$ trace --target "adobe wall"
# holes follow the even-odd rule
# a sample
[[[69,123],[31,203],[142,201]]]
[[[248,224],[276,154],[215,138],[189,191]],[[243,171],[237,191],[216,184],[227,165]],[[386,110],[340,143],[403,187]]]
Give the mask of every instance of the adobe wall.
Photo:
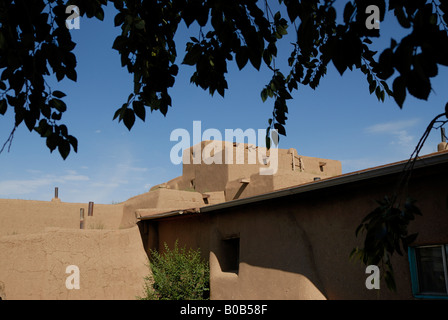
[[[122,219],[120,224],[120,228],[126,228],[134,226],[138,221],[136,214],[136,210],[140,209],[155,208],[163,208],[167,211],[178,209],[192,208],[204,206],[204,202],[201,194],[197,192],[193,192],[163,188],[159,188],[131,198],[124,202],[123,207]]]
[[[342,174],[341,162],[336,160],[323,159],[298,155],[296,149],[272,149],[260,148],[250,144],[236,143],[224,141],[215,141],[207,140],[197,144],[185,150],[183,154],[183,175],[152,188],[151,192],[160,188],[194,191],[202,193],[213,192],[224,192],[226,201],[260,194],[313,181],[316,178],[326,178]],[[260,170],[274,169],[276,174],[263,175]],[[240,183],[242,179],[251,181],[248,185]]]
[[[123,214],[124,203],[111,205],[93,204],[93,216],[88,216],[88,203],[65,203],[58,199],[51,201],[34,201],[7,199],[0,199],[0,298],[5,299],[132,299],[141,294],[144,282],[143,280],[150,272],[146,265],[147,259],[138,227],[134,225],[127,229],[120,228]],[[65,273],[65,268],[70,265],[77,265],[80,270],[81,289],[77,290],[68,290],[65,285],[65,281],[69,275]],[[84,208],[84,230],[80,229],[80,208]]]
[[[54,228],[43,232],[28,234],[11,235],[0,237],[0,281],[3,285],[4,299],[13,300],[42,300],[111,299],[132,299],[143,295],[144,276],[148,276],[147,257],[143,249],[138,227],[128,229],[116,230],[81,230]],[[80,288],[69,290],[66,286],[66,280],[72,273],[66,273],[66,268],[71,265],[75,265],[79,267]]]
[[[208,258],[211,266],[211,299],[412,299],[409,265],[407,255],[396,255],[392,258],[398,291],[394,293],[387,289],[386,284],[382,281],[380,290],[368,290],[365,286],[366,275],[364,264],[348,259],[353,247],[362,245],[362,238],[355,238],[355,229],[364,217],[377,206],[375,201],[383,198],[395,184],[397,176],[385,178],[378,178],[312,192],[197,215],[157,221],[158,245],[165,243],[171,246],[177,238],[181,244],[203,249],[204,258]],[[409,233],[419,232],[415,245],[448,242],[448,218],[446,206],[447,191],[445,187],[446,179],[439,179],[448,175],[446,165],[436,171],[426,169],[413,172],[410,195],[418,200],[417,204],[423,213],[423,217],[418,217],[410,224]],[[221,271],[227,257],[222,240],[235,236],[240,238],[240,261],[238,274]],[[428,175],[422,178],[424,170]]]
[[[66,203],[56,199],[49,201],[34,201],[7,199],[0,199],[0,298],[5,299],[135,299],[143,287],[143,278],[151,272],[147,266],[147,257],[139,230],[136,225],[137,219],[136,215],[139,209],[164,211],[179,209],[200,207],[205,205],[203,195],[197,192],[193,192],[162,188],[139,195],[119,204],[109,205],[93,204],[93,216],[88,216],[88,203]],[[68,290],[65,286],[65,268],[69,265],[77,265],[81,270],[81,290]],[[210,192],[206,201],[211,204],[224,201],[223,192]],[[84,208],[84,230],[80,230],[80,208]]]
[[[278,190],[312,182],[317,177],[321,177],[318,175],[313,173],[303,172],[300,174],[292,174],[288,171],[283,169],[279,171],[276,175],[264,175],[254,174],[248,177],[249,184],[244,183],[240,179],[228,182],[225,189],[226,199],[227,201],[254,196]]]
[[[93,216],[87,219],[88,211],[88,203],[69,203],[57,201],[38,201],[30,200],[0,199],[0,237],[6,235],[26,234],[45,231],[43,230],[48,227],[55,227],[79,229],[80,225],[80,209],[84,207],[84,212],[86,220],[85,229],[118,229],[121,222],[123,208],[123,204],[106,205],[102,204],[94,204],[93,209]]]

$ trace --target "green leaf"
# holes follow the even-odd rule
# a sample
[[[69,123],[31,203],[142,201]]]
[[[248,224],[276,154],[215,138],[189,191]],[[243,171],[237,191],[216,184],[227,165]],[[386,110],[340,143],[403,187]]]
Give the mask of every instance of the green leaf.
[[[104,19],[104,12],[102,8],[100,7],[99,7],[96,12],[95,15],[95,17],[101,21],[105,20]]]
[[[287,31],[287,27],[286,27],[282,25],[278,25],[277,28],[277,33],[281,36],[283,36],[287,34],[288,33]]]
[[[6,99],[2,99],[1,101],[0,99],[0,114],[3,115],[6,113],[7,109],[7,103]]]
[[[271,140],[269,134],[269,130],[267,130],[267,133],[265,139],[266,148],[269,150],[271,146]],[[270,129],[269,127],[268,129]]]
[[[343,16],[344,21],[347,25],[349,23],[350,19],[354,12],[355,8],[351,2],[348,2],[345,7],[344,9]]]
[[[123,12],[119,12],[115,17],[114,19],[114,23],[115,27],[120,26],[122,24],[123,24],[125,18],[125,14]]]
[[[145,28],[145,21],[141,19],[138,20],[134,23],[136,24],[134,24],[137,29],[142,30]]]
[[[380,92],[380,98],[383,103],[385,99],[385,92],[386,91],[382,90]]]
[[[0,49],[3,49],[5,45],[5,38],[3,34],[4,33],[0,31]]]
[[[182,64],[190,65],[192,66],[196,65],[202,53],[202,49],[201,49],[200,45],[195,45],[188,49],[188,50],[183,60]]]
[[[123,119],[122,118],[122,114],[124,113],[124,109],[122,108],[118,108],[120,109],[117,109],[114,115],[113,120],[114,120],[119,116],[120,116],[119,120]]]
[[[272,56],[268,50],[265,50],[263,53],[263,59],[266,65],[271,65],[272,60]]]
[[[286,131],[283,125],[279,124],[280,123],[276,123],[275,122],[274,127],[278,132],[280,134],[286,136]]]
[[[359,233],[359,231],[361,231],[364,226],[364,224],[361,224],[356,228],[355,233],[356,238],[357,237]]]
[[[248,50],[246,46],[242,46],[236,53],[236,55],[235,57],[238,68],[241,70],[244,68],[247,63],[249,58],[248,54]]]
[[[346,49],[344,48],[344,44],[340,41],[336,41],[333,48],[333,52],[332,60],[334,65],[340,74],[342,76],[345,71],[347,68],[347,60],[346,62],[347,57],[345,55]]]
[[[68,156],[70,152],[70,144],[67,140],[60,138],[58,144],[58,150],[63,159],[65,160]]]
[[[66,94],[60,91],[56,91],[58,90],[54,91],[53,90],[52,95],[57,98],[62,98],[66,96]]]
[[[409,20],[405,15],[403,7],[397,7],[396,9],[395,7],[394,13],[397,18],[398,21],[403,28],[410,28],[411,26],[411,24]]]
[[[128,108],[124,111],[123,121],[125,125],[128,129],[130,131],[133,126],[135,122],[135,114],[133,110]]]
[[[75,69],[67,69],[66,74],[67,78],[75,82],[77,81],[77,71],[76,73]]]
[[[262,53],[254,50],[249,50],[249,59],[251,63],[255,69],[259,70],[261,65],[262,57]]]
[[[133,103],[133,109],[136,115],[143,121],[145,121],[146,113],[145,107],[142,101],[138,101],[134,100]]]
[[[379,101],[385,100],[384,99],[384,93],[379,86],[377,88],[376,86],[375,93],[378,100]]]
[[[371,95],[375,90],[377,88],[376,86],[376,82],[372,80],[371,82],[370,80],[369,87],[369,91]]]
[[[428,78],[423,78],[419,75],[417,71],[413,70],[408,74],[407,79],[407,87],[410,94],[418,99],[427,100],[431,91],[431,86],[430,82]]]
[[[68,135],[67,138],[69,142],[72,146],[74,151],[77,153],[78,147],[78,143],[77,139],[73,136],[72,135]]]
[[[61,120],[62,116],[62,113],[54,112],[53,112],[51,116],[51,119],[56,120]]]
[[[58,145],[59,135],[58,135],[53,132],[48,136],[47,135],[46,144],[47,146],[50,150],[50,152],[53,152],[56,148]]]
[[[389,48],[384,50],[381,54],[379,59],[379,63],[381,67],[381,71],[379,75],[382,79],[387,79],[392,76],[394,72],[393,63],[393,53],[392,49]]]
[[[31,112],[27,111],[24,118],[25,124],[30,132],[34,129],[37,120]]]
[[[393,96],[396,102],[399,106],[401,109],[402,107],[406,97],[406,82],[403,76],[398,76],[394,81],[392,87],[393,92]]]
[[[67,108],[65,102],[59,99],[51,99],[49,103],[50,107],[55,109],[60,112],[65,112]]]
[[[263,102],[265,102],[268,96],[267,90],[265,87],[261,92],[261,97]]]

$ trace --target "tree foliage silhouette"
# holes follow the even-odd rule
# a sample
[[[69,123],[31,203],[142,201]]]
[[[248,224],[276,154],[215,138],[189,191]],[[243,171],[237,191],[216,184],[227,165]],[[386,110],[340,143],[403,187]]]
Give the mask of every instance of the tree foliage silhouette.
[[[408,93],[419,99],[427,99],[431,91],[431,79],[437,75],[439,65],[448,66],[448,40],[447,33],[448,1],[402,0],[372,0],[366,1],[356,0],[347,2],[342,13],[343,23],[336,23],[335,0],[279,0],[279,5],[286,9],[287,16],[272,11],[268,1],[240,0],[176,0],[170,1],[136,0],[6,0],[0,3],[0,114],[4,115],[10,109],[15,115],[14,128],[2,149],[11,144],[15,129],[22,124],[41,135],[50,151],[57,149],[65,160],[71,150],[77,151],[78,140],[68,133],[67,126],[59,123],[67,107],[63,100],[65,93],[49,87],[46,81],[47,77],[55,77],[59,82],[65,78],[77,81],[75,46],[66,23],[68,17],[67,6],[72,5],[78,6],[82,17],[104,19],[104,6],[111,2],[117,10],[115,25],[123,30],[113,43],[113,48],[120,53],[121,63],[134,77],[134,89],[125,103],[115,112],[114,117],[130,130],[138,117],[145,122],[147,108],[151,111],[158,111],[165,115],[173,104],[168,90],[174,86],[179,67],[176,63],[177,49],[174,37],[182,20],[189,27],[196,23],[200,29],[199,37],[190,37],[182,63],[196,67],[190,81],[213,94],[217,92],[223,97],[228,86],[226,78],[228,63],[234,59],[239,69],[243,69],[250,63],[258,71],[263,64],[272,70],[272,79],[261,91],[261,100],[273,99],[273,116],[268,121],[268,129],[276,129],[281,135],[286,135],[287,103],[300,84],[316,89],[327,70],[328,64],[332,62],[341,75],[348,70],[358,69],[365,74],[371,93],[383,102],[386,94],[392,96],[401,108]],[[371,49],[372,38],[379,37],[380,30],[367,28],[367,22],[371,16],[367,8],[371,4],[379,9],[379,19],[383,22],[387,10],[409,34],[398,41],[393,38],[389,47],[379,54]],[[297,34],[297,41],[292,44],[287,73],[276,68],[277,44],[288,32]],[[390,89],[387,80],[393,85]]]
[[[392,96],[399,107],[403,107],[407,94],[426,101],[432,91],[431,80],[438,75],[439,67],[448,65],[448,0],[353,0],[346,3],[338,24],[335,0],[279,0],[278,4],[287,15],[272,11],[271,0],[176,0],[168,1],[144,0],[1,0],[0,6],[0,114],[14,113],[14,126],[0,153],[11,146],[15,131],[22,124],[44,138],[50,151],[58,150],[64,160],[73,149],[77,153],[78,141],[61,122],[63,113],[69,108],[64,101],[65,93],[49,86],[46,79],[53,76],[59,81],[66,79],[77,81],[75,47],[66,24],[68,19],[67,6],[76,5],[82,17],[104,20],[104,6],[111,2],[117,11],[114,20],[115,26],[122,28],[112,47],[120,53],[121,63],[133,76],[134,87],[127,100],[112,116],[131,130],[137,118],[145,122],[147,111],[158,111],[165,115],[173,104],[169,91],[174,85],[179,70],[177,48],[174,38],[181,23],[199,26],[199,36],[191,37],[181,63],[196,67],[190,80],[195,85],[224,97],[228,84],[226,78],[228,63],[234,60],[240,70],[250,65],[259,71],[263,66],[272,70],[272,78],[260,93],[262,101],[271,101],[273,108],[272,116],[268,121],[268,137],[272,129],[285,136],[289,101],[300,85],[316,89],[331,62],[341,75],[349,71],[359,70],[365,75],[370,94],[375,94],[379,101],[384,101],[386,95]],[[381,30],[370,27],[387,18],[397,21],[407,34],[400,39],[391,39],[390,46],[378,53],[372,49],[372,39],[379,37]],[[379,202],[380,206],[370,217],[374,219],[389,211],[398,216],[414,217],[414,206],[400,210],[395,195]],[[287,33],[296,34],[288,59],[288,70],[281,70],[276,67],[279,43]],[[377,243],[374,249],[368,243],[362,252],[364,262],[379,261],[377,251],[380,247],[392,254],[396,246],[384,242],[379,248]],[[369,240],[382,241],[369,235],[369,226],[382,226],[364,221],[359,227],[367,232]],[[407,245],[413,238],[402,232],[392,241],[396,245],[400,239]],[[409,221],[396,218],[397,225],[391,225],[391,230],[407,225]],[[446,111],[435,119],[448,116]],[[378,16],[372,15],[372,8],[377,12]]]

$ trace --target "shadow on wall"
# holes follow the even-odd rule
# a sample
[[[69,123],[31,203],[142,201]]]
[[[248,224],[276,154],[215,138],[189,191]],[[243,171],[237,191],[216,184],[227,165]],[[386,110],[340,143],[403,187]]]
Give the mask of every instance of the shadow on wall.
[[[316,265],[314,248],[305,228],[301,227],[292,214],[276,215],[275,219],[269,214],[263,216],[259,214],[260,207],[256,206],[246,211],[243,215],[228,217],[216,217],[216,228],[211,240],[212,244],[210,259],[212,295],[214,299],[240,299],[248,296],[254,299],[280,299],[319,300],[328,298],[325,286],[319,269]]]

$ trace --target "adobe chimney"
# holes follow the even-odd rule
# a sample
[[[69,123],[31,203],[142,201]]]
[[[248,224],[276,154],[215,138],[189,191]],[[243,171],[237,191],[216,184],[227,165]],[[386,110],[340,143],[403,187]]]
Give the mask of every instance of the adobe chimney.
[[[443,151],[448,150],[448,145],[446,141],[445,130],[446,129],[442,127],[441,129],[441,133],[442,143],[441,141],[438,145],[438,152],[439,152]]]

